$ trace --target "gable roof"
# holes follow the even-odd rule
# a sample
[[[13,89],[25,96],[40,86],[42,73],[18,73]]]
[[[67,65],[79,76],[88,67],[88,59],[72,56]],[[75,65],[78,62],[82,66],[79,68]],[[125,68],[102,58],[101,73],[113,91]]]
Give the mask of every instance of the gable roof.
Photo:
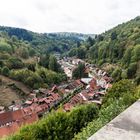
[[[0,126],[5,124],[9,122],[15,121],[19,119],[23,116],[23,111],[21,110],[17,110],[15,111],[10,111],[0,114]]]

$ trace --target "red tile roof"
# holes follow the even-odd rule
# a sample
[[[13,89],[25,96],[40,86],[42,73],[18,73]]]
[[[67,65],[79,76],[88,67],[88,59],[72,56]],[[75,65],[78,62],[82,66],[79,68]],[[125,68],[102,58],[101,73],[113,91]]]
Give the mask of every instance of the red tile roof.
[[[66,103],[66,105],[65,103],[63,107],[65,111],[70,111],[72,108],[73,107],[72,104],[68,103]]]
[[[56,101],[60,99],[61,98],[59,94],[55,93],[56,94],[52,94],[53,99]]]
[[[25,108],[21,110],[11,111],[0,114],[0,137],[2,137],[2,136],[11,134],[17,131],[22,124],[25,124],[32,123],[38,120],[38,116],[37,114],[32,112],[30,108]]]
[[[70,103],[75,106],[76,104],[81,103],[83,99],[82,98],[78,93],[77,95],[75,95],[72,99],[71,97]]]
[[[79,85],[81,84],[81,80],[79,79],[74,81]]]
[[[23,114],[23,111],[21,110],[18,110],[14,111],[10,111],[0,114],[0,126],[7,123],[8,122],[16,121],[16,120],[21,118]]]
[[[107,76],[104,76],[103,79],[107,82],[112,82],[112,78]]]

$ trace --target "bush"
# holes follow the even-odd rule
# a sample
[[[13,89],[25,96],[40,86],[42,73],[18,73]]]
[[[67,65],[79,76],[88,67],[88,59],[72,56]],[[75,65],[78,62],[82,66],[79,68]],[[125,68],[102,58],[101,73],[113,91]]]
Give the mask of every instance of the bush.
[[[10,140],[23,140],[21,139],[30,140],[67,140],[65,139],[69,140],[73,138],[74,134],[80,131],[82,127],[86,126],[86,124],[94,118],[97,117],[98,111],[98,107],[92,104],[89,105],[81,106],[77,108],[76,108],[69,113],[59,112],[53,112],[38,122],[31,125],[28,125],[24,127],[16,134],[15,135],[8,138]]]
[[[126,80],[122,80],[114,84],[110,90],[109,90],[107,95],[105,96],[104,100],[107,101],[105,100],[109,100],[114,99],[112,100],[117,99],[118,99],[126,95],[132,94],[133,96],[134,94],[135,88],[135,84],[130,80],[124,79]]]
[[[1,71],[2,74],[6,76],[9,76],[9,73],[10,71],[8,67],[4,66]]]
[[[10,45],[5,42],[0,42],[0,52],[3,52],[12,53],[12,49]]]
[[[111,75],[114,80],[115,81],[119,81],[121,78],[121,70],[122,69],[118,68],[113,71],[112,75]]]
[[[134,78],[137,70],[137,63],[131,63],[129,67],[128,66],[127,74],[128,78]]]
[[[116,116],[120,113],[125,109],[126,109],[127,106],[122,106],[118,104],[121,102],[115,101],[113,102],[106,108],[102,108],[99,113],[99,117],[94,119],[93,120],[92,122],[88,123],[88,125],[84,128],[83,128],[82,132],[80,132],[76,135],[75,136],[73,139],[74,140],[86,140],[92,135],[95,133],[101,128],[114,118]]]
[[[21,57],[25,59],[29,58],[29,51],[25,48],[24,47],[21,51]]]
[[[24,67],[24,64],[21,59],[14,57],[9,58],[6,62],[6,66],[10,68],[8,69],[19,69]]]

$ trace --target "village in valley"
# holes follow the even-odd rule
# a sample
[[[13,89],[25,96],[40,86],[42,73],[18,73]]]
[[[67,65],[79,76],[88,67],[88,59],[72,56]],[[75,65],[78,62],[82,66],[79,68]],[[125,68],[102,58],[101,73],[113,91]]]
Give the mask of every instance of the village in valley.
[[[69,112],[70,110],[78,105],[83,104],[87,104],[94,103],[100,105],[102,104],[102,97],[106,96],[106,92],[111,86],[112,88],[112,78],[103,70],[96,67],[95,65],[87,63],[80,59],[74,58],[69,58],[65,57],[61,59],[58,59],[59,64],[60,64],[68,78],[68,81],[60,84],[61,85],[54,85],[50,88],[48,89],[44,88],[40,88],[32,91],[29,94],[28,99],[26,99],[23,103],[19,103],[15,101],[7,108],[6,107],[6,110],[4,106],[0,106],[0,136],[7,135],[17,131],[22,124],[32,123],[38,120],[44,115],[47,115],[52,109],[57,110],[61,109],[65,112]],[[74,79],[72,78],[72,74],[73,70],[77,67],[79,63],[84,63],[85,65],[85,71],[84,71],[87,76],[80,79]]]

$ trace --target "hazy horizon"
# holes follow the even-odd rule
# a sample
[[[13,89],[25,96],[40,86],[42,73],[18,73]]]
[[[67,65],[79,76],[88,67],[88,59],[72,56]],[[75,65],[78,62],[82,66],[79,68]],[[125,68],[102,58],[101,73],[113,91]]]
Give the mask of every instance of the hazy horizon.
[[[71,32],[89,34],[98,34],[106,31],[122,23],[139,16],[140,12],[140,0],[113,0],[115,1],[109,0],[103,0],[105,1],[97,0],[60,0],[62,1],[56,0],[19,0],[14,0],[10,1],[6,0],[0,0],[1,4],[0,5],[0,26],[7,26],[19,28],[23,28],[34,32],[45,33],[67,32]]]

